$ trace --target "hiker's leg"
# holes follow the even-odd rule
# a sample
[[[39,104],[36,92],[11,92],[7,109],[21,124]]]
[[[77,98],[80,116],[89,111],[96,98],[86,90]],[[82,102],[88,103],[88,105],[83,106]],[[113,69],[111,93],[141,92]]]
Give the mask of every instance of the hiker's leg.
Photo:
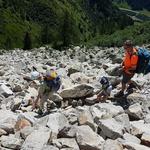
[[[123,73],[122,86],[122,91],[124,92],[126,89],[126,85],[131,83],[132,82],[131,79],[134,75],[130,75],[124,72]]]
[[[101,101],[103,95],[103,91],[102,90],[99,94],[98,92],[97,99],[96,101],[99,102]]]
[[[47,98],[47,96],[46,95],[42,95],[40,101],[40,110],[43,110],[44,108],[44,103],[46,102]]]
[[[47,112],[50,112],[51,109],[54,108],[55,105],[53,101],[53,97],[54,91],[52,90],[50,90],[48,94],[47,103]]]
[[[122,82],[122,86],[121,90],[124,94],[124,92],[126,88],[126,83]]]
[[[118,93],[113,96],[117,97],[120,97],[124,95],[124,91],[126,90],[126,85],[130,80],[133,76],[130,76],[124,72],[123,71],[123,76],[121,84],[122,84],[121,89]]]

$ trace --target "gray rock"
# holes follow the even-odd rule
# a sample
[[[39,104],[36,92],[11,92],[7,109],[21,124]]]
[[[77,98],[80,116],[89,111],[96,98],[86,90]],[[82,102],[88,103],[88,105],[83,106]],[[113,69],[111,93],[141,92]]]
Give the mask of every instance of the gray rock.
[[[123,146],[128,149],[135,150],[149,150],[150,148],[146,146],[139,144],[131,142],[127,142],[123,143]]]
[[[21,148],[21,150],[30,150],[28,149],[37,150],[42,150],[42,149],[48,142],[50,140],[51,130],[47,128],[42,127],[37,130],[35,130],[28,136],[27,137]]]
[[[69,125],[67,118],[62,114],[60,113],[53,113],[55,114],[50,114],[49,117],[47,124],[47,128],[48,127],[52,130],[53,138],[56,138],[58,133],[60,133],[58,132],[66,126]]]
[[[76,139],[79,146],[81,150],[100,150],[102,149],[102,145],[104,141],[104,139],[93,131],[89,126],[88,126],[82,125],[84,126],[80,126],[79,125],[78,130],[76,134]],[[86,135],[91,135],[89,136]]]
[[[68,76],[70,76],[70,75],[75,73],[80,71],[78,70],[73,68],[69,68],[68,71]]]
[[[125,131],[124,126],[118,122],[113,118],[111,119],[99,120],[98,127],[99,125],[99,127],[103,132],[106,136],[107,137],[112,138],[110,139],[115,139],[123,136],[123,134]]]
[[[73,98],[78,98],[89,97],[93,95],[94,94],[93,90],[95,89],[91,86],[86,84],[83,84],[75,86],[73,88],[67,89],[62,90],[62,92],[60,94],[61,97],[66,99]]]
[[[6,73],[5,72],[0,70],[0,76],[2,76]]]
[[[0,146],[0,150],[10,150],[12,149],[5,148]]]
[[[53,146],[54,145],[58,146],[57,145],[61,147],[59,148],[66,148],[64,147],[69,148],[73,148],[75,150],[80,150],[78,145],[75,139],[73,138],[58,138],[60,139],[53,140],[52,144],[53,142]]]
[[[21,85],[17,84],[13,87],[12,91],[13,89],[13,92],[21,92],[22,90],[22,89]]]
[[[77,130],[77,126],[71,125],[67,125],[69,126],[65,126],[62,130],[60,130],[58,137],[63,138],[75,138],[75,137]]]
[[[36,123],[38,119],[34,117],[37,116],[37,113],[33,112],[24,112],[26,113],[22,113],[18,116],[18,120],[23,118],[29,121],[32,125],[36,124]]]
[[[108,103],[98,103],[100,104],[96,104],[90,107],[90,111],[95,121],[99,119],[105,118],[109,118],[114,117],[120,114],[124,113],[124,111],[122,107],[113,105],[114,104]]]
[[[11,104],[10,109],[13,111],[18,110],[22,102],[22,99],[20,98],[14,98],[12,103]]]
[[[127,96],[127,101],[131,104],[138,103],[142,104],[140,103],[143,103],[144,100],[145,102],[147,98],[146,95],[141,94],[137,93],[133,93]]]
[[[19,150],[20,149],[23,142],[23,140],[15,138],[14,135],[11,135],[7,136],[3,136],[0,138],[1,142],[1,145],[6,148],[14,149],[15,150]]]
[[[20,136],[25,140],[29,134],[30,135],[34,130],[34,128],[29,126],[28,126],[24,128],[20,131]]]
[[[95,95],[91,97],[85,99],[85,102],[88,104],[95,104],[97,97],[97,95]]]
[[[8,97],[12,95],[13,95],[13,93],[11,89],[9,88],[4,84],[3,84],[1,85],[0,86],[0,93],[6,97]]]
[[[79,125],[87,125],[93,129],[94,132],[96,129],[92,116],[90,112],[91,111],[86,110],[82,112],[81,112],[78,119],[79,123]]]
[[[55,93],[51,96],[50,100],[54,101],[55,102],[61,102],[63,99],[59,94]]]
[[[142,133],[144,134],[142,135],[141,139],[142,143],[141,141],[142,144],[147,146],[150,147],[150,134],[146,133]]]
[[[117,64],[112,66],[111,67],[109,63],[109,67],[110,68],[106,69],[106,73],[108,73],[108,75],[113,76],[121,76],[122,74],[122,68],[121,68],[119,63],[119,65]]]
[[[90,78],[83,73],[79,72],[75,73],[70,75],[72,76],[70,76],[71,80],[75,83],[84,84],[89,83]]]
[[[148,133],[149,135],[150,131],[150,124],[145,124],[143,120],[139,120],[141,121],[130,121],[131,125],[131,134],[132,134],[136,136],[142,135],[144,133]]]
[[[123,147],[118,141],[109,139],[107,140],[106,140],[103,146],[103,150],[123,150]]]
[[[123,135],[123,139],[127,142],[131,142],[139,144],[141,143],[141,140],[135,136],[128,133],[126,133]]]
[[[71,107],[69,108],[63,112],[67,118],[69,122],[69,123],[73,125],[78,123],[78,121],[79,113],[77,109]]]
[[[7,133],[5,130],[1,129],[0,130],[0,138],[2,135],[6,135]]]
[[[47,145],[43,147],[42,150],[60,150],[56,147],[51,145]]]
[[[143,119],[144,116],[143,113],[141,105],[138,103],[136,103],[130,106],[129,107],[127,111],[126,112],[130,117],[131,118],[135,120],[139,120]]]
[[[116,120],[116,121],[123,125],[125,130],[128,132],[130,132],[131,125],[130,124],[129,116],[126,114],[121,114],[113,118]]]
[[[4,130],[8,133],[13,133],[14,131],[14,127],[16,123],[17,119],[17,117],[13,112],[6,110],[0,110],[0,128]]]
[[[144,120],[146,123],[150,123],[150,114],[146,114]]]

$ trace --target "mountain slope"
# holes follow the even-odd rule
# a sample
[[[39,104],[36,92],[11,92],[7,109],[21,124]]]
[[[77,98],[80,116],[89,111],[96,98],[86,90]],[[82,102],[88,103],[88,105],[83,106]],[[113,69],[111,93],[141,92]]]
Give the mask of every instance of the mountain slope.
[[[112,0],[121,6],[130,7],[134,10],[141,10],[145,9],[150,10],[150,1],[148,0]]]
[[[28,32],[31,37],[32,45],[33,47],[45,44],[51,44],[56,47],[57,46],[67,46],[71,44],[78,44],[83,43],[88,41],[94,37],[100,34],[110,34],[119,29],[122,29],[129,25],[133,24],[132,19],[122,14],[120,10],[112,4],[112,0],[75,0],[56,0],[20,0],[0,0],[0,48],[6,48],[8,49],[16,47],[23,47],[23,41],[26,33]]]

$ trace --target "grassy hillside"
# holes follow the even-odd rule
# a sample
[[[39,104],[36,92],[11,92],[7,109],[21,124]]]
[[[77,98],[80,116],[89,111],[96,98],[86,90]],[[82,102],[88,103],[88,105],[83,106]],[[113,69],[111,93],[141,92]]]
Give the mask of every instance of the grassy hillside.
[[[94,45],[103,46],[109,46],[107,47],[114,46],[122,46],[122,44],[123,44],[125,40],[129,39],[133,41],[134,43],[138,45],[142,45],[146,43],[150,43],[150,22],[145,22],[143,23],[136,23],[132,26],[130,26],[122,30],[119,30],[110,35],[97,36],[96,38],[92,39],[89,43],[90,46]]]
[[[134,24],[133,23],[132,19],[123,14],[118,8],[113,5],[111,0],[50,0],[0,0],[0,48],[10,49],[16,47],[23,48],[25,35],[29,34],[29,38],[31,38],[32,46],[33,47],[39,46],[45,44],[49,44],[55,47],[66,46],[74,44],[86,43],[99,35],[110,34],[114,33],[117,29],[124,29],[126,26]]]

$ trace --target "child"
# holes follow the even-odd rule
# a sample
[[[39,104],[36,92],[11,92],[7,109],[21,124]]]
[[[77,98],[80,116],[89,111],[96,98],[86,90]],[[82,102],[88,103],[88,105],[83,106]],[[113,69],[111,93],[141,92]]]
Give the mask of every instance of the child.
[[[103,102],[107,100],[110,95],[112,90],[112,86],[107,77],[103,76],[100,80],[101,86],[102,84],[102,89],[100,91],[97,96],[97,101],[100,102],[100,101]]]

